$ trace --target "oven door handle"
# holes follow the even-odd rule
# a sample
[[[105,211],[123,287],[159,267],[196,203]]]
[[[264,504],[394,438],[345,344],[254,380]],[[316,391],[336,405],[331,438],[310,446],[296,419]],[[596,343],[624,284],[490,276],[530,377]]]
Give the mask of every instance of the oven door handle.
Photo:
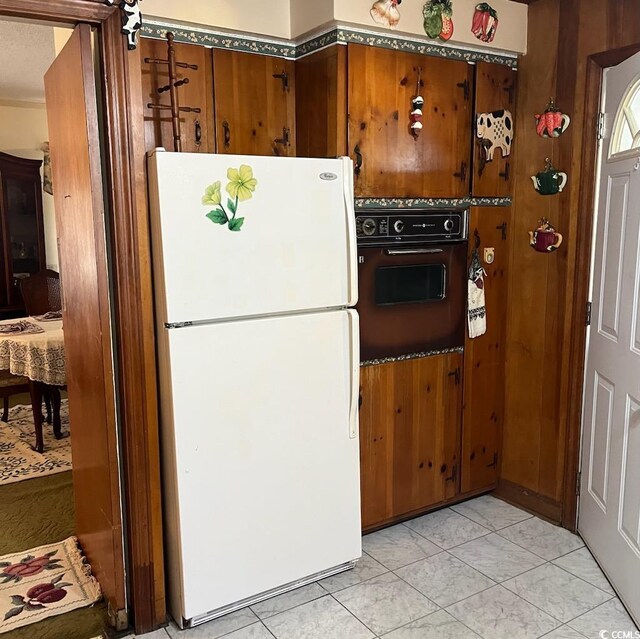
[[[411,255],[424,254],[435,254],[442,253],[444,250],[440,248],[408,248],[404,249],[385,249],[385,254],[391,256]]]

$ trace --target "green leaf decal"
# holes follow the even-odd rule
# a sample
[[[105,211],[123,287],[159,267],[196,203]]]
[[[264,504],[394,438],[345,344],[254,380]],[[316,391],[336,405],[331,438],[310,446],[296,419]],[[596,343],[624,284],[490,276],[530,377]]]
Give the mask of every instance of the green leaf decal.
[[[243,225],[244,221],[245,218],[241,217],[242,218],[236,218],[229,221],[229,229],[232,231],[240,231]]]
[[[222,209],[217,209],[209,212],[206,216],[213,222],[221,225],[226,224],[228,220],[227,216]]]
[[[45,606],[40,604],[33,604],[29,602],[26,602],[24,607],[26,611],[33,611],[40,610],[45,608]]]
[[[232,200],[228,199],[227,205],[232,214],[235,215],[237,212],[237,207],[236,203]]]
[[[15,606],[19,605],[23,605],[25,601],[23,597],[20,595],[12,595],[11,598],[11,603]]]
[[[5,614],[4,619],[5,621],[22,613],[23,611],[23,607],[21,606],[19,607],[15,607],[11,609]]]

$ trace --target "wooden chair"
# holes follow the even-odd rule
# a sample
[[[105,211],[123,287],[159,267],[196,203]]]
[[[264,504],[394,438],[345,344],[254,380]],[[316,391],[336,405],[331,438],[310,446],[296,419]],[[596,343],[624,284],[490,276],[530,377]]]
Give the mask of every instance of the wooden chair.
[[[56,271],[47,269],[20,280],[20,289],[28,316],[42,315],[52,311],[60,311],[62,307],[60,277]],[[46,421],[51,425],[53,419],[54,430],[58,436],[60,425],[60,388],[48,385],[42,385],[43,396],[47,413]]]
[[[30,392],[29,381],[26,377],[17,376],[12,374],[5,370],[1,370],[0,373],[0,395],[3,399],[3,409],[1,421],[8,422],[9,412],[9,398],[13,395]]]
[[[58,273],[52,270],[46,269],[21,280],[20,284],[21,292],[28,316],[42,315],[51,311],[60,311],[62,308],[61,297],[60,278]]]

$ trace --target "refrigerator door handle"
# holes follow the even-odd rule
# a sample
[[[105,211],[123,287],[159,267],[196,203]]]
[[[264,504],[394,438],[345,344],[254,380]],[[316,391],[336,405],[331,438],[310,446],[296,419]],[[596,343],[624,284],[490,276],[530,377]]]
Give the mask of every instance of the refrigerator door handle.
[[[347,220],[348,244],[348,297],[347,306],[356,306],[358,299],[358,279],[356,229],[355,221],[356,217],[355,212],[355,199],[353,183],[353,161],[348,157],[343,157],[343,164],[344,194]]]
[[[359,382],[360,364],[359,331],[359,317],[357,311],[350,309],[346,311],[348,315],[350,334],[350,359],[349,363],[350,367],[350,399],[349,422],[349,435],[350,439],[356,439],[358,431]]]

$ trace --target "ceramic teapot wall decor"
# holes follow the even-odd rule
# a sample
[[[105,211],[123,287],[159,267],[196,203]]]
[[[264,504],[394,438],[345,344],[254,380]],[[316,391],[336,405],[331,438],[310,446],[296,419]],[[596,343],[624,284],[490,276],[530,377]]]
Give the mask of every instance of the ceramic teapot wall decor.
[[[570,117],[562,112],[557,108],[553,97],[552,96],[543,114],[535,114],[537,125],[536,129],[539,136],[546,138],[557,138],[567,129],[570,123]]]
[[[559,248],[563,241],[563,236],[555,230],[547,218],[542,218],[539,222],[539,227],[533,231],[529,231],[530,241],[530,246],[535,250],[539,252],[546,253],[553,252]]]
[[[566,173],[557,171],[553,166],[549,158],[546,158],[544,170],[531,177],[534,187],[541,195],[554,195],[560,193],[566,185],[568,178]]]

